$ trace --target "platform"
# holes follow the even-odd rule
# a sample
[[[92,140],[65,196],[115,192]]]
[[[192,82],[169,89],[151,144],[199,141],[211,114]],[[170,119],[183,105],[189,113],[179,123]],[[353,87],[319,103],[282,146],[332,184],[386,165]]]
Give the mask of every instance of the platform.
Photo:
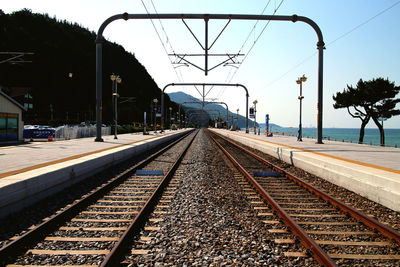
[[[232,131],[217,129],[211,129],[214,131],[225,136],[280,159],[288,163],[298,167],[337,185],[345,188],[383,205],[396,211],[400,211],[400,148],[382,147],[324,140],[322,144],[317,144],[315,139],[303,138],[302,142],[297,141],[297,137],[291,136],[275,135],[272,137],[268,137],[264,134],[258,135],[241,131]]]
[[[0,217],[41,199],[85,178],[96,173],[165,142],[169,141],[178,135],[182,135],[190,129],[183,129],[175,131],[168,130],[163,133],[150,132],[149,136],[141,133],[118,135],[118,139],[114,139],[113,135],[103,137],[104,142],[94,142],[95,137],[49,142],[45,141],[11,146],[0,147]]]

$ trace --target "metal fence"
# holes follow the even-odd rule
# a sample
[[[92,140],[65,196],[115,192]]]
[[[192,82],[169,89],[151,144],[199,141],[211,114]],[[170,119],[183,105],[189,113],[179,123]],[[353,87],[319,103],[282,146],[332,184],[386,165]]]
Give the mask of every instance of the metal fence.
[[[96,136],[96,126],[75,126],[63,125],[65,126],[60,126],[56,128],[55,133],[55,139],[58,140],[78,139],[79,138],[92,137]],[[102,135],[110,135],[111,133],[111,127],[102,127]]]

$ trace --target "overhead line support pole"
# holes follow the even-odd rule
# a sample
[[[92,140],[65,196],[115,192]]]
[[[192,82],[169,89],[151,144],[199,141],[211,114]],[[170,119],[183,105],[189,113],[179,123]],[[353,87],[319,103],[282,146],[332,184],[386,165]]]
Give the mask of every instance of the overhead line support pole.
[[[325,49],[323,41],[319,41],[317,44],[318,50],[318,100],[318,108],[317,115],[318,113],[317,124],[317,142],[318,144],[322,144],[322,133],[323,129],[322,125],[323,121],[322,122],[323,116],[322,118],[323,110],[323,50]]]
[[[102,134],[102,80],[102,45],[104,41],[102,36],[100,40],[99,36],[96,42],[96,137],[95,141],[98,142],[103,142],[103,140],[101,136]]]
[[[205,15],[204,19],[205,21],[205,76],[209,75],[208,74],[208,43],[208,22],[209,20],[208,15]]]

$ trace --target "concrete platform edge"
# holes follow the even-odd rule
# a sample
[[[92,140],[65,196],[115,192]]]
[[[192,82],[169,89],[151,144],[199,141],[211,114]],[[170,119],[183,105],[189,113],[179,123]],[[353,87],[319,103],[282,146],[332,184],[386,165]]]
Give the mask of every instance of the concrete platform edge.
[[[270,155],[292,165],[302,169],[326,180],[334,184],[345,188],[360,195],[385,206],[396,211],[400,211],[400,181],[397,174],[392,173],[339,160],[316,155],[295,149],[246,138],[237,135],[224,130],[218,130],[216,132],[241,143]]]
[[[14,181],[20,181],[1,187],[0,188],[0,218],[33,204],[68,187],[108,168],[122,162],[127,159],[135,156],[162,143],[166,143],[176,137],[184,135],[187,131],[175,134],[164,136],[146,141],[146,140],[133,144],[86,156],[34,170],[0,179],[4,182],[11,178]]]

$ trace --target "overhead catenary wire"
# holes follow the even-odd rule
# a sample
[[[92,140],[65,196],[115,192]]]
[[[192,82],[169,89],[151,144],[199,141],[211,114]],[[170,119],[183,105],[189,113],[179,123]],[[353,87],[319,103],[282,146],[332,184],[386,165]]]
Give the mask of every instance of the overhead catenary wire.
[[[368,23],[391,9],[397,5],[400,4],[400,1],[398,1],[393,4],[385,9],[379,12],[375,15],[371,17],[359,24],[349,30],[333,40],[329,42],[324,46],[327,47],[333,44],[339,40],[345,37]],[[314,53],[308,56],[299,63],[292,67],[290,69],[266,86],[270,86],[280,80],[288,74],[311,59],[312,58],[318,53],[314,51]]]
[[[243,60],[242,59],[242,64],[244,61],[247,57],[251,51],[254,47],[257,42],[271,21],[272,20],[268,20],[266,24],[264,26],[262,30],[253,43],[249,50],[246,54]],[[285,0],[281,0],[280,4],[274,9],[273,15],[275,15],[277,11],[280,7],[284,1]]]
[[[251,31],[249,33],[247,37],[243,43],[240,49],[239,50],[238,54],[242,51],[245,45],[253,32],[255,32],[255,29],[257,25],[259,22],[259,20],[257,20],[253,26]],[[265,6],[261,13],[262,16],[269,5],[269,2],[270,4],[271,0],[269,0]]]
[[[245,40],[241,46],[237,54],[240,54],[242,51],[245,45],[252,34],[255,30],[256,27],[259,22],[259,20],[257,20],[253,26],[251,30],[247,36]],[[227,76],[225,80],[226,84],[227,83],[231,81],[233,77],[233,75],[231,79],[229,79],[232,72],[232,68],[231,70],[230,68]],[[269,5],[271,1],[272,0],[268,0],[267,4],[266,4],[261,13],[262,16]],[[224,91],[222,91],[218,97],[220,97]]]
[[[175,73],[179,81],[182,82],[183,80],[182,74],[175,69],[173,65],[173,63],[170,57],[166,47],[153,21],[153,19],[150,19],[150,20],[157,35],[168,58]],[[147,14],[150,14],[143,0],[141,0],[142,4],[145,9]],[[162,28],[168,40],[169,40],[167,35],[163,26],[162,27]],[[154,5],[153,1],[151,1],[157,15],[159,15],[158,14],[154,6]],[[168,41],[168,42],[170,46],[173,51],[171,43]],[[162,25],[161,23],[161,19],[160,22],[161,26]]]
[[[254,24],[252,28],[247,36],[245,40],[241,46],[237,54],[240,54],[253,32],[255,32],[256,27],[259,22],[259,20],[257,20]],[[229,69],[228,75],[227,76],[225,80],[225,83],[230,83],[238,70],[240,66],[240,65],[238,66],[231,77],[232,69]],[[268,0],[268,1],[264,7],[260,15],[263,15],[265,11],[269,5],[271,1],[272,0]],[[225,91],[226,88],[223,88],[218,96],[219,99]]]
[[[159,22],[162,29],[165,35],[167,44],[168,44],[173,53],[174,54],[175,54],[175,50],[173,48],[167,33],[166,32],[166,31],[162,23],[161,19],[159,19]],[[157,15],[158,15],[158,12],[154,4],[153,0],[151,0],[152,5],[154,10]]]
[[[264,26],[262,30],[254,41],[253,43],[240,64],[235,70],[231,76],[232,70],[231,68],[229,71],[227,77],[226,76],[225,82],[230,83],[234,77],[249,54],[252,50],[259,39],[264,32],[266,28],[269,25],[270,21],[269,19],[266,24]],[[248,41],[250,37],[255,30],[256,27],[259,22],[259,20],[257,20],[250,31],[242,45],[237,54],[240,54]],[[274,10],[273,15],[275,15],[278,10],[281,6],[285,0],[281,0],[281,1],[278,5]],[[260,15],[263,15],[266,10],[270,4],[271,0],[268,0],[267,4],[264,7]],[[224,88],[220,93],[218,97],[219,98],[224,93],[226,88]]]
[[[343,38],[354,31],[363,26],[377,17],[381,15],[387,11],[391,9],[395,6],[400,3],[400,1],[397,1],[397,2],[385,9],[375,15],[363,22],[353,28],[340,36],[327,44],[326,46],[330,45]]]
[[[175,53],[176,55],[174,48],[172,47],[172,43],[170,42],[170,38],[169,38],[167,33],[165,29],[161,19],[159,19],[159,22],[162,29],[165,35],[167,44],[168,44],[170,48],[174,55]],[[178,80],[182,82],[184,80],[181,72],[179,68],[178,71],[174,66],[174,69],[178,76]],[[153,1],[154,0],[150,0],[152,4],[154,10],[157,15],[158,15],[158,12]],[[170,60],[170,61],[173,67],[173,65],[172,60]]]

